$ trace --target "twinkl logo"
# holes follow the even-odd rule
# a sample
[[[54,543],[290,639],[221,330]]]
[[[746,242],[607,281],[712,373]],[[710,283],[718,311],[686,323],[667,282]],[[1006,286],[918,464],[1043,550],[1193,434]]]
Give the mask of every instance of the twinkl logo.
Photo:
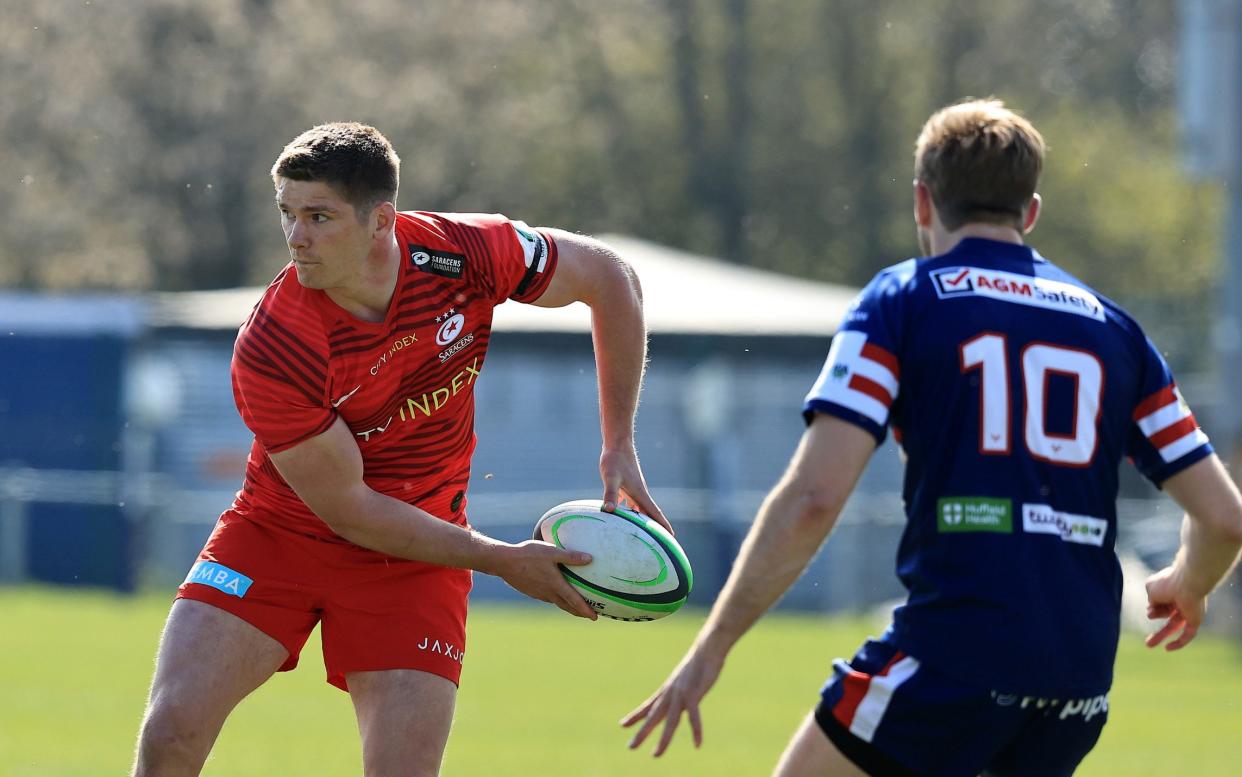
[[[939,299],[976,296],[1083,316],[1102,322],[1106,319],[1103,307],[1098,299],[1086,289],[1067,283],[1031,276],[973,267],[956,267],[936,270],[929,273]]]
[[[1058,535],[1063,541],[1102,547],[1109,526],[1106,520],[1094,517],[1057,511],[1047,505],[1037,504],[1023,504],[1023,528],[1025,532]]]

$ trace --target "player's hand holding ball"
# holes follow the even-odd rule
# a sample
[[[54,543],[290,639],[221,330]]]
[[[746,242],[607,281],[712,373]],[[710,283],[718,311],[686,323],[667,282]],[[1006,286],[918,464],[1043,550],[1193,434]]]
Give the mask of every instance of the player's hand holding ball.
[[[567,581],[559,570],[590,564],[593,556],[586,552],[561,548],[549,543],[535,539],[504,547],[495,568],[488,571],[500,577],[516,590],[532,598],[554,604],[572,615],[594,620],[598,617],[595,611]]]
[[[693,573],[685,553],[670,533],[656,521],[632,509],[621,507],[606,512],[600,500],[578,500],[562,503],[547,511],[536,524],[533,537],[568,551],[585,551],[593,559],[589,564],[560,568],[565,580],[600,614],[616,620],[639,622],[655,620],[673,613],[685,603],[693,583]]]

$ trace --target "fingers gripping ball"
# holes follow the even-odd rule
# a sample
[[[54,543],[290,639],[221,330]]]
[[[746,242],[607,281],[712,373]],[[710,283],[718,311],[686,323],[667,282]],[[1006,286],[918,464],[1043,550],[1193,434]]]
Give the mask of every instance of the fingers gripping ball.
[[[617,620],[637,622],[660,619],[676,611],[685,603],[693,584],[693,573],[686,555],[675,539],[662,527],[645,515],[619,506],[615,512],[604,512],[600,500],[576,500],[557,505],[545,513],[535,525],[534,537],[562,548],[590,553],[594,559],[589,565],[570,567],[561,566],[562,573],[592,607],[602,615]]]

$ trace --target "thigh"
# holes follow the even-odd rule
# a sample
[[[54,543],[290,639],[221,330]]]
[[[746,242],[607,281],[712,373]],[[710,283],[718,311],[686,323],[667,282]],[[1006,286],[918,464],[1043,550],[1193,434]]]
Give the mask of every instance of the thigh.
[[[282,645],[242,619],[208,604],[179,598],[174,602],[160,643],[152,689],[152,705],[167,701],[182,709],[182,714],[202,714],[209,717],[225,715],[238,702],[272,675],[286,660],[288,653]]]
[[[317,594],[323,575],[315,553],[323,542],[289,532],[276,532],[231,512],[225,512],[177,593],[178,599],[189,599],[211,605],[241,619],[281,644],[287,655],[279,670],[286,671],[296,667],[300,651],[319,618],[320,601]]]
[[[346,679],[357,717],[363,748],[365,775],[437,775],[453,719],[457,686],[446,678],[422,671],[398,669],[394,670],[352,672],[347,674]]]
[[[350,691],[347,678],[351,673],[401,669],[411,669],[438,675],[455,684],[459,682],[466,646],[465,622],[471,579],[470,571],[387,558],[381,554],[360,549],[339,576],[340,583],[327,595],[322,614],[323,653],[329,682]]]
[[[287,651],[277,642],[235,616],[205,603],[180,599],[173,604],[159,648],[155,674],[139,738],[134,768],[134,775],[196,774],[202,767],[229,713],[243,698],[269,678],[287,658]]]
[[[774,777],[821,777],[826,774],[835,777],[866,777],[866,773],[845,756],[827,736],[817,721],[814,714],[810,714],[805,719],[785,750],[774,773]]]

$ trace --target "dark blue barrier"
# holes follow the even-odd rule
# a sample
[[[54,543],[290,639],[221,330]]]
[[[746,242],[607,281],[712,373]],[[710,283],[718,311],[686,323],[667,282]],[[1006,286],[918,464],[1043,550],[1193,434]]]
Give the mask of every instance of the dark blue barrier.
[[[0,333],[0,466],[90,473],[119,472],[122,468],[122,385],[129,339],[121,335],[40,333],[28,335]],[[24,568],[28,577],[46,582],[105,586],[130,591],[135,583],[131,555],[132,531],[118,498],[115,502],[75,493],[72,483],[61,493],[36,492],[20,509],[26,551]]]

